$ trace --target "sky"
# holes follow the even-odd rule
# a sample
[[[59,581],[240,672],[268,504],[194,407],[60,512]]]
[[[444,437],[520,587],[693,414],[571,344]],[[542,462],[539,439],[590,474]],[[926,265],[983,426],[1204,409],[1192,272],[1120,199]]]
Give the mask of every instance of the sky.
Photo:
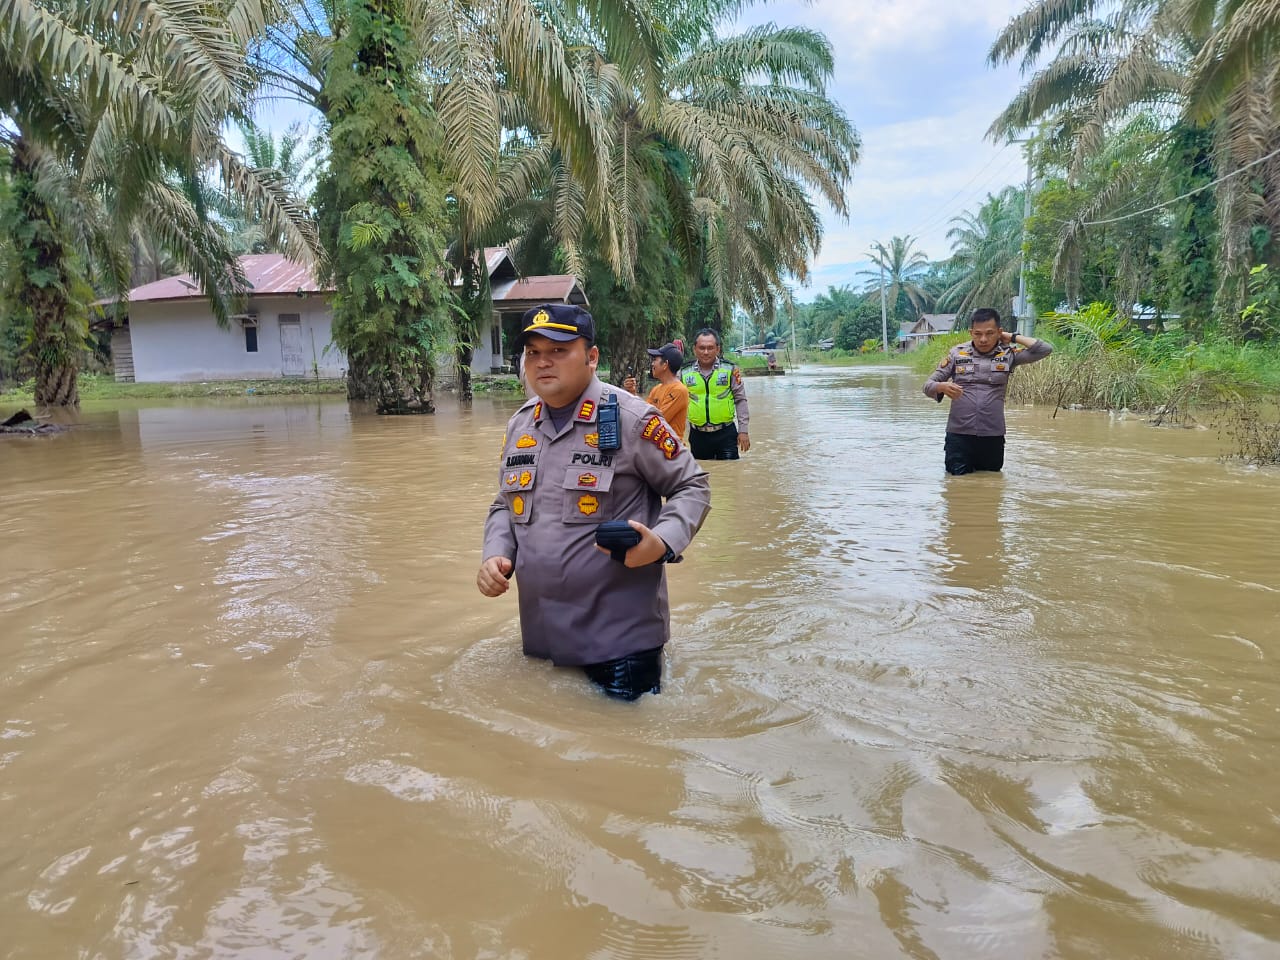
[[[807,285],[795,289],[796,301],[807,302],[830,286],[864,287],[868,279],[857,275],[868,267],[867,252],[874,242],[888,243],[894,235],[910,235],[930,260],[944,260],[951,252],[946,236],[952,218],[980,206],[987,194],[1026,180],[1025,162],[1020,146],[992,143],[985,135],[990,124],[1022,84],[1016,64],[992,69],[985,60],[992,42],[1011,17],[1025,8],[1028,0],[777,0],[751,5],[738,20],[739,28],[766,22],[789,26],[807,26],[825,33],[834,48],[835,67],[827,95],[839,103],[861,136],[862,148],[847,194],[848,218],[842,218],[824,205],[824,240]],[[258,120],[274,131],[301,115],[295,105],[278,104],[263,111]]]
[[[823,32],[833,44],[836,68],[827,94],[841,106],[860,134],[863,147],[848,190],[848,218],[841,218],[824,205],[824,241],[807,286],[796,289],[796,299],[804,303],[831,286],[864,286],[868,248],[877,241],[887,244],[893,235],[911,235],[931,261],[951,255],[946,235],[951,218],[978,207],[988,193],[1025,181],[1026,169],[1020,146],[993,143],[985,137],[988,126],[1022,85],[1016,64],[992,69],[985,60],[991,44],[1010,18],[1027,7],[1025,0],[778,0],[748,9],[740,24],[804,25]]]

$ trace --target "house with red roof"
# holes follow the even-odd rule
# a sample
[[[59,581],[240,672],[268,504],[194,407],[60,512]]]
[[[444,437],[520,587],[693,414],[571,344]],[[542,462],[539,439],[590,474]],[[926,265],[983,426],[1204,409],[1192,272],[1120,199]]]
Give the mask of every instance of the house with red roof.
[[[230,328],[219,327],[199,283],[189,275],[170,277],[132,289],[124,315],[108,318],[117,381],[158,382],[288,378],[293,377],[342,378],[347,373],[347,358],[332,340],[331,286],[319,283],[310,268],[290,261],[280,254],[253,254],[239,258],[249,288],[243,313],[233,316]],[[472,372],[485,374],[511,369],[506,347],[513,340],[521,314],[534,305],[551,301],[588,305],[577,278],[561,275],[520,277],[507,247],[485,249],[494,309],[488,329],[482,332],[472,361]]]

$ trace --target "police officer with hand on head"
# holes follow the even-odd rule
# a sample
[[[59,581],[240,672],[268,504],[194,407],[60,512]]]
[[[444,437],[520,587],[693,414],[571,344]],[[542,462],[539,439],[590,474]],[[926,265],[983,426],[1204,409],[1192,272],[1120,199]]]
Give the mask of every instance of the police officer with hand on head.
[[[922,387],[924,394],[941,402],[944,396],[951,400],[944,450],[945,468],[948,474],[958,475],[981,471],[1000,471],[1003,465],[1005,442],[1004,402],[1008,383],[1015,367],[1036,362],[1050,355],[1053,347],[1046,341],[1001,330],[999,313],[989,308],[979,308],[971,314],[969,323],[971,342],[953,347]]]
[[[498,494],[488,513],[477,585],[483,595],[494,598],[506,592],[513,572],[518,586],[523,652],[563,666],[578,666],[610,696],[630,700],[660,689],[662,648],[670,636],[665,564],[678,562],[711,508],[708,479],[653,406],[642,399],[602,383],[595,375],[599,357],[592,315],[577,306],[545,303],[525,313],[516,348],[522,350],[526,380],[535,394],[509,421],[501,457]],[[626,521],[635,546],[612,552],[597,545],[597,527],[609,520]]]
[[[689,391],[690,448],[696,459],[736,460],[750,449],[748,405],[740,369],[720,357],[721,343],[719,334],[711,328],[702,328],[694,338],[695,365],[682,373],[680,378]]]

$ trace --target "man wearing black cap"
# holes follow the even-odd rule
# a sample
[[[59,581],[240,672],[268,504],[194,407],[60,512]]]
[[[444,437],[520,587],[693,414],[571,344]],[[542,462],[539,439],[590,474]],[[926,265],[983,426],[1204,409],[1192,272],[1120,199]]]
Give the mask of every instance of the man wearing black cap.
[[[689,390],[676,375],[684,363],[680,344],[672,342],[655,349],[651,348],[646,351],[651,358],[651,377],[659,382],[651,390],[646,398],[649,403],[656,407],[667,421],[676,437],[683,438],[687,428],[689,403]],[[627,377],[623,382],[624,389],[633,394],[638,394],[636,377]]]
[[[660,689],[662,648],[670,636],[665,564],[678,561],[711,508],[708,478],[655,409],[645,401],[601,383],[595,375],[599,357],[592,316],[578,306],[545,303],[525,313],[517,342],[527,383],[535,395],[509,421],[500,464],[499,493],[489,509],[477,585],[483,595],[494,598],[507,592],[513,572],[518,584],[523,652],[563,666],[578,666],[610,696],[631,700]],[[596,528],[606,520],[625,520],[640,540],[616,560],[595,544]],[[616,402],[617,429],[614,437],[608,423]]]

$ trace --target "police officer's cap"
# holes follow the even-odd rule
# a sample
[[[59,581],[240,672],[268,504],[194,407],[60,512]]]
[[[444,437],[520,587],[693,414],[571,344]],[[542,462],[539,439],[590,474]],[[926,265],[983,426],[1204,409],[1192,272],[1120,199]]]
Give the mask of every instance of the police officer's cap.
[[[576,305],[560,303],[544,303],[529,310],[522,316],[522,329],[516,339],[516,348],[520,350],[531,335],[537,334],[559,342],[567,342],[582,337],[590,344],[595,340],[594,322],[590,313]]]

